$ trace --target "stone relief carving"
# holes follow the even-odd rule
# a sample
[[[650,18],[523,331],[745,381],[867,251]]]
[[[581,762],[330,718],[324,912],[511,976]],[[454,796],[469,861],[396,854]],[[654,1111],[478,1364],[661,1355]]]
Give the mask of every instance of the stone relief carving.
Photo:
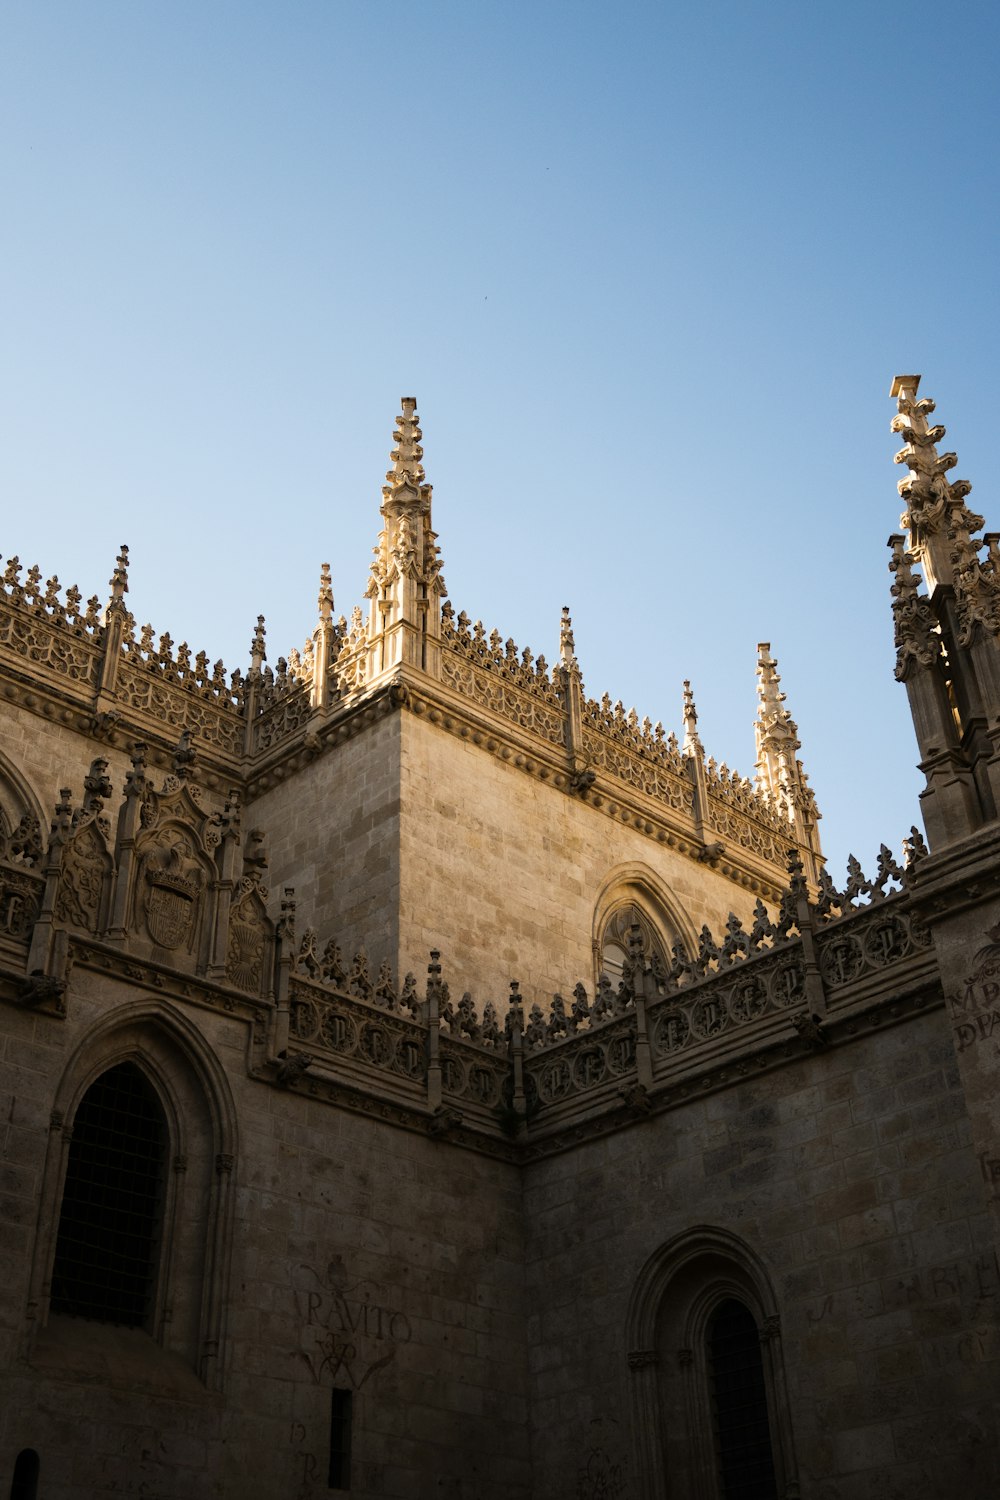
[[[252,994],[259,994],[265,986],[272,939],[273,928],[266,911],[266,891],[253,876],[244,876],[241,880],[230,911],[229,941],[226,962],[226,976],[237,987]]]
[[[191,951],[195,942],[205,876],[189,833],[180,827],[170,826],[158,831],[145,845],[142,872],[143,887],[140,899],[148,933],[156,945],[169,949],[183,948]]]
[[[63,853],[60,884],[54,914],[58,922],[96,934],[99,927],[105,881],[111,870],[111,861],[104,839],[96,825],[92,822],[70,839]]]

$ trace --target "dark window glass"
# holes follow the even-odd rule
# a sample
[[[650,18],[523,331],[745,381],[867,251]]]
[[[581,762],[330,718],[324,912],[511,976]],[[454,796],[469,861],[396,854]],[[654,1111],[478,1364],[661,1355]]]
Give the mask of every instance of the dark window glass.
[[[350,1488],[352,1395],[350,1390],[333,1389],[331,1395],[330,1453],[328,1488],[346,1490]]]
[[[707,1335],[715,1433],[724,1500],[775,1500],[776,1489],[769,1429],[765,1385],[757,1325],[747,1307],[731,1298],[721,1304],[712,1318]]]
[[[167,1134],[165,1118],[155,1093],[139,1069],[128,1062],[108,1070],[86,1092],[74,1120],[53,1271],[51,1305],[53,1311],[135,1328],[150,1325],[160,1227]]]
[[[10,1500],[36,1500],[40,1464],[37,1452],[32,1449],[26,1449],[17,1454],[10,1491]]]

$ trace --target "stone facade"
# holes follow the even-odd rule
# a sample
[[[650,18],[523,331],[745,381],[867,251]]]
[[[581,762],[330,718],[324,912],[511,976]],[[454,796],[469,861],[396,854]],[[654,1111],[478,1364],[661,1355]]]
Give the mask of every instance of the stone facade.
[[[455,611],[446,595],[413,401],[403,400],[365,609],[336,620],[329,568],[322,567],[315,632],[271,670],[260,620],[244,675],[136,624],[126,606],[128,549],[120,551],[105,605],[11,560],[0,583],[0,1103],[3,1107],[0,1478],[14,1496],[354,1496],[356,1500],[606,1500],[993,1496],[1000,1331],[998,1083],[1000,994],[1000,552],[969,509],[913,376],[895,381],[908,537],[891,538],[898,669],[914,710],[929,847],[913,827],[899,861],[884,844],[868,874],[852,859],[842,889],[824,868],[813,799],[769,644],[759,646],[757,760],[751,780],[706,757],[687,684],[679,737],[585,692],[566,610],[554,666]]]

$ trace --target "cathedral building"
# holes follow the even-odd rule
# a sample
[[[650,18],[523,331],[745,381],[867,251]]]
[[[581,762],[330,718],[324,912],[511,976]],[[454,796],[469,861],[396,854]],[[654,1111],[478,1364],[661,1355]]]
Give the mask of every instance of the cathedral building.
[[[401,402],[365,607],[336,618],[329,566],[321,567],[316,625],[304,648],[270,664],[260,620],[246,671],[228,672],[131,616],[125,546],[104,599],[12,559],[0,566],[0,1265],[0,1497],[77,1500],[109,1495],[192,1500],[613,1500],[991,1500],[996,1491],[1000,1372],[1000,536],[982,530],[914,375],[894,381],[904,532],[889,539],[898,680],[906,687],[926,785],[907,840],[834,878],[823,863],[817,810],[770,644],[759,645],[755,767],[748,778],[707,755],[687,683],[679,735],[586,692],[566,609],[553,664],[486,630],[447,599],[414,400]]]

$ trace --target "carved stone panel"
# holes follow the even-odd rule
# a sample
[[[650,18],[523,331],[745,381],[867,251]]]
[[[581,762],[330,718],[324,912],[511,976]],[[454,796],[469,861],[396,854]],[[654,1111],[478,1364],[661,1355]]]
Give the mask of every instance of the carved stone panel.
[[[55,917],[58,922],[94,933],[99,930],[103,894],[111,863],[104,841],[96,825],[92,823],[85,827],[68,844],[64,851],[59,888],[55,909]]]
[[[148,935],[157,946],[171,950],[193,952],[196,946],[206,877],[190,834],[180,827],[167,825],[145,843],[137,905],[142,913]]]

